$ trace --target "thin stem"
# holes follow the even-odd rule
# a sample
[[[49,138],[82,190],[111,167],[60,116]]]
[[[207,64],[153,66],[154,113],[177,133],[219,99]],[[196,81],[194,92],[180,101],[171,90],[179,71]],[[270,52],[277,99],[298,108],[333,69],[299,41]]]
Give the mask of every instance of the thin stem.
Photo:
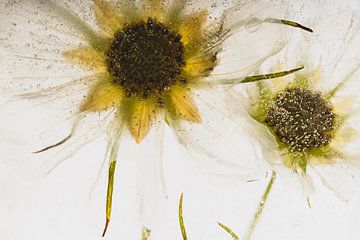
[[[187,236],[185,227],[184,223],[183,214],[182,205],[183,207],[183,192],[180,197],[178,213],[179,222],[182,235],[183,239],[183,240],[187,240],[188,239]]]
[[[239,240],[238,236],[228,227],[225,225],[219,222],[218,221],[218,225],[222,228],[228,233],[231,235],[234,240]]]
[[[245,238],[246,240],[250,240],[260,218],[264,209],[266,201],[267,201],[268,197],[273,185],[276,178],[276,174],[273,170],[272,172],[271,178],[270,180],[263,195],[259,205],[252,221]]]

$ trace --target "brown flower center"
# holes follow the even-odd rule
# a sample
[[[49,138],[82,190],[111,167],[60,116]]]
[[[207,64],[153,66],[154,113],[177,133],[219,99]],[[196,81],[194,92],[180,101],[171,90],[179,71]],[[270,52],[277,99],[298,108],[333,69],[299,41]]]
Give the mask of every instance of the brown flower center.
[[[160,93],[166,90],[172,85],[178,81],[185,81],[180,79],[183,66],[185,65],[184,58],[184,47],[181,41],[181,35],[175,32],[170,31],[167,27],[153,19],[149,18],[146,22],[141,22],[129,25],[117,33],[112,41],[110,48],[107,52],[107,67],[109,72],[113,75],[115,83],[121,85],[125,90],[127,96],[137,96],[142,98],[146,98],[154,93]]]
[[[265,121],[274,131],[279,141],[280,141],[286,144],[293,150],[300,152],[304,152],[314,148],[318,148],[329,144],[333,135],[335,114],[333,112],[332,108],[320,93],[316,93],[304,88],[287,88],[286,90],[277,94],[274,104],[269,109]]]

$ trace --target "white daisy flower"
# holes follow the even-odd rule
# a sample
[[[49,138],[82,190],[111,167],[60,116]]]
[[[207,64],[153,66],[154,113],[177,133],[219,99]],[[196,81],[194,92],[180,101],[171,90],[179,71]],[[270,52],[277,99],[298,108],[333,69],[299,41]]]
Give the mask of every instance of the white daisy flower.
[[[3,154],[8,162],[18,162],[23,169],[44,174],[48,173],[62,162],[75,154],[81,147],[105,134],[108,142],[104,164],[108,166],[108,182],[106,202],[106,222],[103,236],[110,221],[117,158],[121,159],[130,143],[141,144],[144,158],[139,163],[140,194],[147,207],[143,209],[144,222],[150,222],[156,207],[160,208],[158,193],[164,193],[161,158],[163,139],[164,123],[171,127],[181,143],[195,156],[203,162],[202,167],[221,174],[226,171],[237,172],[244,167],[249,172],[257,170],[251,160],[240,163],[237,157],[243,153],[231,139],[240,139],[241,133],[237,122],[232,121],[233,113],[225,100],[224,85],[233,85],[286,75],[301,69],[295,65],[289,70],[275,74],[252,76],[253,72],[269,57],[280,51],[287,43],[290,30],[289,26],[311,31],[302,25],[284,19],[279,9],[258,1],[241,2],[175,1],[148,0],[140,1],[64,1],[57,3],[50,1],[23,1],[1,2],[0,44],[1,48],[1,84],[5,96],[1,114],[1,127],[2,137],[8,148]]]
[[[346,193],[352,192],[358,183],[359,177],[358,173],[359,165],[358,157],[355,153],[354,141],[358,136],[359,131],[356,127],[359,106],[356,97],[358,89],[356,82],[360,75],[360,52],[357,46],[360,39],[360,20],[358,15],[359,5],[351,1],[341,3],[332,2],[328,4],[312,3],[305,4],[304,9],[324,9],[313,18],[311,11],[303,18],[309,18],[308,24],[314,28],[314,35],[308,36],[295,36],[284,52],[274,58],[267,64],[267,68],[279,69],[295,63],[304,65],[304,70],[276,81],[265,81],[249,87],[246,91],[246,97],[230,101],[243,102],[246,110],[250,116],[248,125],[249,134],[257,143],[265,160],[264,169],[269,168],[273,171],[269,182],[245,239],[249,239],[261,215],[266,201],[275,181],[277,172],[285,181],[287,172],[299,176],[310,207],[309,194],[314,191],[313,178],[317,178],[343,200],[348,200]]]

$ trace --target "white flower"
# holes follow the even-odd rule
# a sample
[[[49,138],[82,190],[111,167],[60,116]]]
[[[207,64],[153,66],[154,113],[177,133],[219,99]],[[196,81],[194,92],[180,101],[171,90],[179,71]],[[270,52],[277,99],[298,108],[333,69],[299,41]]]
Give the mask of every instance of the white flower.
[[[327,187],[343,200],[349,200],[349,193],[353,197],[360,179],[358,154],[356,154],[356,141],[359,130],[356,126],[358,119],[358,106],[357,91],[359,90],[357,81],[360,75],[360,52],[358,46],[360,38],[360,31],[359,5],[350,1],[342,3],[311,3],[303,4],[305,9],[322,9],[321,12],[307,11],[305,17],[311,19],[305,23],[314,29],[314,35],[296,36],[282,53],[271,59],[263,69],[281,69],[295,63],[304,65],[304,70],[276,81],[264,81],[248,87],[245,98],[230,101],[242,101],[250,117],[246,128],[261,151],[264,162],[264,168],[270,169],[274,172],[254,218],[246,239],[249,239],[261,214],[277,173],[287,187],[294,188],[294,181],[284,175],[298,175],[310,207],[312,201],[308,197],[315,189],[312,179],[318,179]]]

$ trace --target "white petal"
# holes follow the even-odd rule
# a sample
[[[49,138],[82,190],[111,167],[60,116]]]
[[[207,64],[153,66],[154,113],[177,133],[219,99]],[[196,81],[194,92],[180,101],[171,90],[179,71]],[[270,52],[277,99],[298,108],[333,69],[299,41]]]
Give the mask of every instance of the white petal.
[[[54,128],[40,135],[38,139],[34,138],[32,142],[22,142],[2,144],[1,148],[3,157],[1,160],[15,169],[20,175],[25,174],[26,178],[31,177],[37,178],[48,174],[61,163],[72,156],[85,145],[103,135],[108,128],[107,128],[114,120],[114,112],[107,112],[99,114],[78,114],[76,119],[70,122],[73,129],[69,128]],[[57,146],[44,151],[40,151],[43,149],[58,143],[63,141],[63,143]]]
[[[289,34],[292,30],[290,27],[280,24],[269,23],[264,20],[272,18],[282,19],[281,11],[273,6],[267,3],[256,1],[252,1],[246,4],[238,4],[226,10],[224,14],[225,20],[224,25],[224,29],[229,31],[229,36],[222,44],[221,49],[218,55],[219,64],[211,75],[209,80],[216,79],[224,79],[245,77],[251,73],[262,63],[269,57],[279,52],[288,42]]]
[[[84,42],[84,37],[72,26],[68,25],[64,19],[52,10],[45,6],[39,3],[35,4],[31,1],[24,1],[11,5],[1,2],[2,16],[0,26],[2,30],[0,33],[0,64],[2,67],[0,79],[1,85],[0,89],[5,91],[6,95],[13,92],[22,93],[36,89],[45,89],[56,84],[60,84],[65,83],[84,74],[78,67],[74,67],[73,64],[65,60],[62,56],[63,51],[65,51]]]
[[[1,105],[0,112],[1,119],[0,122],[0,130],[3,137],[15,142],[20,141],[24,144],[30,144],[37,145],[33,143],[45,144],[60,138],[66,134],[71,128],[79,110],[79,107],[88,93],[89,88],[98,82],[99,76],[90,76],[71,81],[71,82],[59,85],[54,85],[50,88],[42,89],[41,88],[22,94],[14,95],[8,99]]]
[[[304,11],[302,15],[298,13],[298,9],[290,8],[288,16],[313,28],[314,33],[308,34],[301,32],[294,34],[283,55],[278,55],[274,61],[275,65],[278,62],[285,63],[286,67],[292,67],[295,65],[304,65],[305,69],[300,74],[311,73],[320,68],[321,73],[321,79],[319,85],[324,89],[328,90],[344,79],[360,65],[359,57],[360,51],[357,46],[360,39],[360,18],[356,15],[360,10],[360,6],[359,2],[353,1],[330,1],[325,4],[314,1],[304,2],[304,9],[314,9],[314,11]],[[316,18],[311,17],[316,14]]]
[[[205,89],[193,91],[193,97],[203,120],[201,123],[197,124],[190,123],[186,121],[172,122],[172,126],[175,130],[175,134],[178,136],[179,140],[197,161],[199,167],[202,171],[217,175],[224,175],[230,177],[240,178],[249,180],[250,178],[264,174],[260,170],[259,163],[254,155],[254,150],[252,144],[246,138],[246,133],[244,135],[242,121],[238,121],[235,116],[237,110],[233,106],[226,103],[225,94],[221,88],[215,89]]]
[[[164,123],[161,121],[157,121],[151,129],[149,134],[141,144],[135,146],[133,158],[137,165],[138,173],[138,179],[137,188],[141,210],[140,215],[142,225],[149,227],[151,229],[159,229],[162,227],[157,225],[158,221],[162,215],[162,207],[167,197],[166,181],[164,175],[163,151],[164,129]]]
[[[360,179],[360,170],[339,162],[340,163],[335,163],[330,165],[326,165],[312,166],[314,170],[316,178],[316,174],[319,179],[320,179],[321,183],[326,187],[342,201],[347,201],[355,199],[360,189],[359,187]]]

